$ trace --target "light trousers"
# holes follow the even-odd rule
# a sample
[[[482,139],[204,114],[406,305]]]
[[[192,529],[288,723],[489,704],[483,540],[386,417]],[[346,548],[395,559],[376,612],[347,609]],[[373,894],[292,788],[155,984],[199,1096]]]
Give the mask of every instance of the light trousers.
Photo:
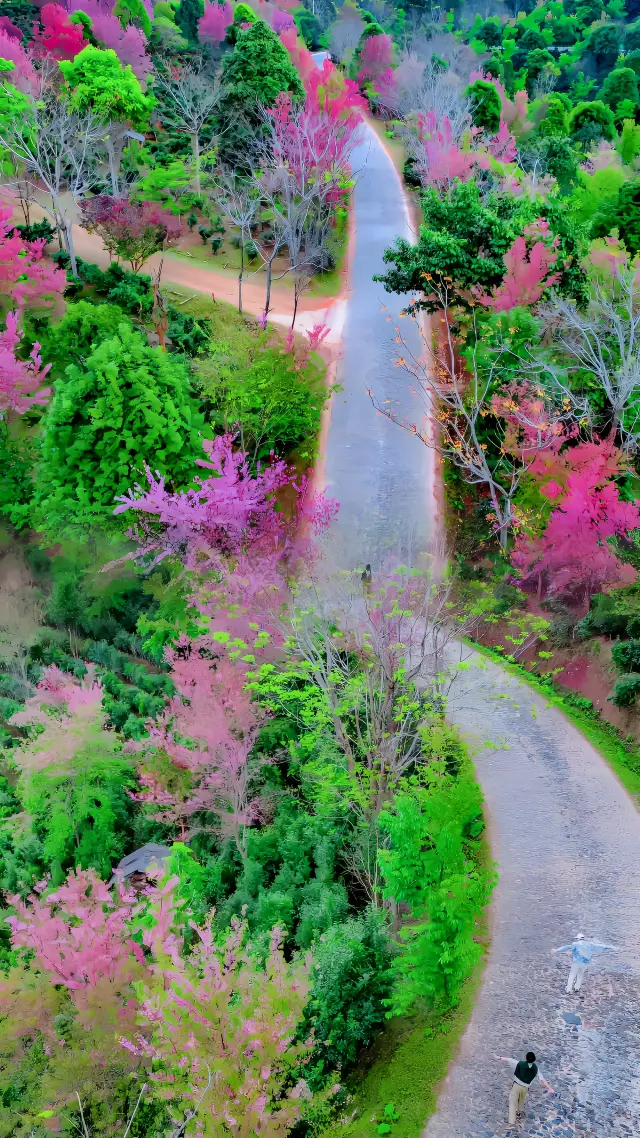
[[[586,964],[582,964],[572,963],[567,984],[566,992],[571,992],[574,988],[577,992],[581,987],[586,967]]]
[[[511,1125],[515,1124],[517,1113],[523,1111],[526,1098],[529,1088],[514,1082],[509,1095],[509,1122]]]

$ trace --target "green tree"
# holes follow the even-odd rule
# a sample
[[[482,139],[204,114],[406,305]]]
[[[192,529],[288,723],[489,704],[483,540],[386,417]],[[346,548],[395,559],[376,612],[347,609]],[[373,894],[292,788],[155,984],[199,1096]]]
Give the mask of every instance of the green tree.
[[[133,327],[130,321],[118,305],[108,304],[96,305],[84,300],[67,305],[65,315],[57,325],[50,326],[43,340],[44,357],[52,364],[54,376],[63,376],[66,369],[71,363],[83,364],[102,341],[117,335],[120,326]]]
[[[148,125],[149,115],[154,104],[153,96],[145,94],[130,65],[123,66],[115,51],[99,49],[88,45],[72,60],[61,61],[59,65],[65,81],[70,105],[74,110],[85,111],[90,110],[106,122],[114,119],[129,122],[136,130]]]
[[[574,108],[569,117],[569,131],[575,142],[581,142],[585,151],[594,143],[603,138],[607,140],[613,140],[616,134],[614,116],[610,108],[600,100],[595,100],[588,102],[581,102]]]
[[[601,209],[594,220],[591,233],[594,238],[607,236],[613,229],[617,229],[619,235],[630,255],[634,257],[640,252],[640,185],[637,181],[625,182],[620,186],[617,197],[609,206]]]
[[[143,473],[145,462],[165,475],[171,485],[183,487],[192,482],[194,457],[200,457],[202,421],[192,400],[188,376],[182,361],[148,345],[146,338],[123,322],[119,327],[117,336],[101,342],[82,365],[72,363],[55,386],[55,394],[47,409],[36,479],[34,523],[37,529],[60,536],[64,533],[85,533],[93,527],[109,528],[114,525],[113,514],[117,496],[130,490]]]
[[[474,939],[479,915],[489,898],[494,882],[494,874],[480,868],[470,853],[469,838],[481,828],[481,796],[477,785],[466,772],[457,778],[447,775],[442,764],[435,763],[431,778],[424,783],[408,779],[404,790],[397,795],[390,809],[381,814],[381,827],[389,836],[391,848],[380,850],[379,857],[385,884],[385,895],[395,903],[409,905],[411,919],[400,935],[405,947],[394,963],[397,978],[392,1007],[396,1014],[403,1014],[421,1001],[445,1009],[455,1005],[462,984],[482,951]]]
[[[229,111],[241,108],[246,111],[257,104],[271,108],[280,92],[290,92],[294,102],[301,102],[305,96],[300,78],[291,61],[288,52],[279,38],[263,20],[256,20],[251,27],[238,33],[236,44],[232,52],[225,56],[222,67],[222,79],[225,89],[224,108]]]
[[[621,33],[617,25],[612,23],[599,24],[591,33],[587,42],[588,49],[594,57],[598,70],[602,73],[610,70],[614,67],[622,46]]]
[[[152,31],[152,25],[151,20],[142,0],[117,0],[113,10],[114,15],[116,15],[124,29],[131,23],[140,28],[148,38]]]
[[[322,34],[322,27],[319,21],[313,13],[304,8],[295,13],[294,21],[307,47],[311,50],[316,50],[321,46],[320,41]]]
[[[197,44],[198,40],[198,23],[204,12],[204,7],[203,0],[180,0],[176,15],[176,23],[182,32],[188,43]]]
[[[465,94],[471,101],[471,116],[474,125],[490,133],[496,133],[500,125],[501,109],[501,104],[499,95],[494,85],[484,80],[478,79],[466,89]]]
[[[615,69],[609,73],[604,82],[601,93],[602,101],[614,110],[623,101],[629,101],[635,106],[638,102],[638,91],[637,78],[633,69],[628,66]]]
[[[571,106],[570,100],[560,98],[557,94],[549,98],[544,115],[537,127],[537,133],[543,137],[567,136],[569,132],[568,121],[568,111]]]
[[[640,126],[637,126],[633,119],[625,119],[623,122],[618,147],[623,163],[630,164],[640,153]]]
[[[505,270],[503,257],[526,221],[529,211],[527,203],[511,195],[498,197],[492,193],[485,199],[481,196],[479,187],[473,182],[456,182],[447,198],[443,198],[432,188],[422,196],[424,223],[420,228],[418,242],[414,245],[402,237],[396,240],[396,245],[384,252],[385,264],[393,266],[386,273],[375,278],[383,283],[387,291],[402,293],[416,292],[422,295],[430,286],[439,292],[447,291],[461,307],[468,307],[472,299],[471,288],[477,286],[484,292],[489,292],[502,281]],[[416,301],[414,305],[435,313],[441,305],[437,297]],[[425,285],[425,278],[433,282],[432,286]]]

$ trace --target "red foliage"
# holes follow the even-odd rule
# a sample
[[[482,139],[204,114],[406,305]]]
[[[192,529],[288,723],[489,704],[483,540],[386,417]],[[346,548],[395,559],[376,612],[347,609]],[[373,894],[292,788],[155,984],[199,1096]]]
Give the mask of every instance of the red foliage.
[[[543,240],[538,240],[528,248],[525,235],[520,235],[514,242],[503,258],[506,270],[505,276],[500,286],[494,289],[491,295],[474,292],[480,303],[498,312],[508,311],[516,307],[532,305],[540,299],[544,291],[559,279],[560,273],[549,273],[557,258],[556,255]],[[539,229],[544,228],[544,236],[548,228],[548,223],[539,220],[538,225]]]
[[[40,20],[41,28],[38,24],[34,24],[34,30],[33,53],[35,58],[41,59],[48,55],[58,60],[72,60],[87,44],[83,37],[83,30],[81,26],[70,22],[68,12],[58,4],[49,3],[42,6]]]
[[[360,50],[359,59],[360,69],[358,75],[358,79],[361,84],[368,82],[374,83],[384,77],[388,82],[388,72],[391,66],[393,58],[393,41],[390,35],[385,33],[376,35],[368,36],[364,41]]]
[[[634,581],[636,574],[631,566],[621,564],[606,541],[613,536],[623,537],[640,526],[639,504],[621,501],[615,479],[620,472],[623,459],[620,451],[608,440],[594,443],[584,443],[564,451],[562,455],[550,454],[538,456],[531,469],[541,483],[541,494],[559,503],[553,512],[543,536],[532,538],[522,534],[517,537],[512,562],[522,580],[546,579],[548,592],[571,596],[575,594],[587,601],[590,594],[622,581]]]

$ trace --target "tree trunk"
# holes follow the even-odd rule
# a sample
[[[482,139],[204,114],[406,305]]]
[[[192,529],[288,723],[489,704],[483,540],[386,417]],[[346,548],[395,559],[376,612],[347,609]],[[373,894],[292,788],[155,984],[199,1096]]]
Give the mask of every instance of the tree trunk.
[[[191,137],[194,162],[194,182],[196,193],[200,194],[201,190],[200,161],[199,138],[197,132],[194,132]]]
[[[240,270],[238,278],[238,310],[239,314],[242,314],[242,285],[244,269],[244,236],[242,234],[240,250],[241,255],[240,264]]]
[[[111,136],[109,135],[106,140],[106,145],[112,193],[113,199],[118,199],[120,195],[119,192],[119,185],[115,160],[115,153]]]
[[[272,269],[273,257],[267,262],[266,271],[266,287],[265,308],[264,312],[266,318],[270,309],[270,302],[272,278]]]
[[[63,214],[61,222],[63,237],[70,259],[70,266],[74,277],[78,276],[76,256],[75,251],[73,238],[72,225]]]
[[[293,329],[295,324],[297,313],[299,298],[299,294],[298,289],[294,287],[294,304],[292,320],[291,325],[291,329]]]

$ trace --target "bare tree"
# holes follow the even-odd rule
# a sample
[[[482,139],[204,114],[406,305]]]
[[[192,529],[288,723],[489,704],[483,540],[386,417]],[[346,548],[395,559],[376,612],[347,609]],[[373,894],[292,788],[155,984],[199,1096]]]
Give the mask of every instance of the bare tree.
[[[635,268],[617,264],[611,277],[606,281],[595,279],[592,284],[590,301],[585,309],[578,309],[574,303],[557,294],[552,294],[551,302],[542,306],[540,312],[557,342],[573,361],[574,370],[588,373],[590,384],[597,383],[610,406],[612,438],[619,434],[623,448],[629,451],[637,448],[640,437],[640,297]],[[565,397],[576,403],[576,396],[569,385],[563,382],[561,375],[556,373],[553,378]]]
[[[247,243],[251,238],[252,228],[261,206],[261,202],[254,183],[251,179],[241,177],[235,171],[223,170],[215,177],[214,190],[216,203],[228,219],[239,230],[240,246],[240,263],[238,277],[238,311],[242,314],[242,289],[245,267],[245,251]]]
[[[166,65],[156,70],[155,83],[162,90],[173,115],[186,130],[191,139],[195,173],[194,180],[196,192],[201,192],[201,172],[200,139],[204,126],[218,106],[222,97],[222,88],[218,71],[212,75],[203,71],[202,67],[193,64],[176,66]],[[172,117],[165,115],[166,125],[174,125]]]
[[[0,145],[6,149],[29,175],[39,181],[44,188],[44,202],[39,203],[53,220],[69,255],[73,274],[78,275],[73,241],[72,222],[67,203],[64,199],[65,192],[69,193],[74,204],[78,203],[97,180],[97,155],[99,146],[104,140],[108,127],[93,114],[72,112],[58,97],[55,90],[48,86],[33,103],[26,118],[8,120],[0,130]]]
[[[417,358],[398,329],[396,339],[404,351],[398,362],[416,381],[425,406],[425,424],[411,423],[377,401],[374,392],[369,392],[376,410],[435,450],[457,467],[468,484],[486,488],[493,516],[493,524],[504,550],[515,518],[513,502],[522,480],[539,454],[556,443],[561,425],[574,419],[573,408],[564,405],[557,410],[543,392],[528,405],[526,399],[519,405],[513,398],[508,402],[512,429],[510,437],[501,418],[502,427],[495,430],[489,459],[487,415],[497,415],[492,395],[510,380],[514,371],[514,356],[511,344],[499,345],[493,353],[485,353],[489,361],[480,365],[478,358],[479,335],[474,311],[472,315],[472,352],[466,368],[457,357],[448,296],[443,292],[439,297],[444,315],[442,343],[439,347],[421,329],[415,316],[423,351]],[[545,363],[522,360],[523,367],[530,363],[530,376],[538,378]]]
[[[452,576],[429,570],[408,574],[399,569],[384,576],[377,589],[363,593],[359,576],[351,583],[330,582],[328,590],[318,587],[313,595],[315,601],[290,614],[285,628],[292,654],[290,665],[320,690],[327,713],[327,729],[338,743],[353,790],[353,809],[365,822],[377,818],[400,779],[423,761],[423,743],[417,726],[429,718],[440,722],[451,687],[468,652],[459,640],[465,628],[465,602],[455,595]],[[361,850],[355,861],[366,863],[366,852]]]
[[[355,10],[350,8],[341,8],[337,19],[332,26],[329,35],[330,53],[341,62],[345,62],[353,53],[359,42],[365,23]]]

